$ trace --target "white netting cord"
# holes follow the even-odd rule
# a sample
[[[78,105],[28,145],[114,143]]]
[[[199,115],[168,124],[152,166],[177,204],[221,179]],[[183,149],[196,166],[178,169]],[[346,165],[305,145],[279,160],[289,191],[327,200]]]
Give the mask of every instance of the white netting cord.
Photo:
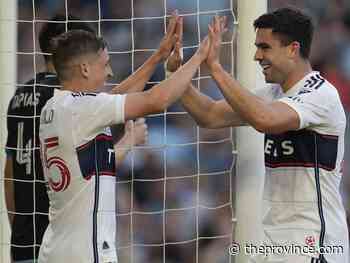
[[[196,179],[196,232],[196,263],[198,263],[199,259],[199,211],[200,213],[199,206],[200,184],[200,178],[199,175]],[[201,172],[200,165],[200,131],[198,125],[196,129],[197,143],[196,147],[197,155],[197,172],[198,176]],[[200,9],[200,5],[199,0],[196,1],[197,17],[196,15],[197,23],[197,24],[198,45],[200,45],[201,39],[200,15],[199,13]],[[199,91],[201,90],[200,79],[201,74],[201,70],[199,67],[198,71],[198,75],[199,77],[197,81],[197,87]]]
[[[166,209],[166,196],[167,190],[166,192],[167,182],[167,171],[166,167],[167,155],[166,149],[163,150],[164,160],[163,164],[164,168],[164,173],[163,194],[163,203],[162,224],[162,237],[163,241],[162,248],[163,246],[162,254],[163,262],[166,262],[166,214],[167,216]],[[167,24],[167,0],[164,0],[164,16],[163,20],[164,34],[166,34]],[[164,131],[165,145],[167,142],[166,131],[167,111],[165,111],[163,120],[164,122]]]
[[[235,193],[236,188],[233,188],[233,185],[236,185],[235,181],[232,174],[235,169],[235,162],[232,162],[231,170],[230,183],[229,181],[230,191],[230,206],[231,210],[232,226],[232,230],[230,243],[232,244],[235,240],[234,231],[236,224],[235,224],[237,220],[235,216],[235,206],[233,202],[235,202],[235,200],[233,196],[236,192]],[[231,76],[235,76],[235,60],[234,56],[235,52],[234,42],[236,38],[235,33],[235,29],[233,29],[231,43],[231,52],[232,56],[231,61],[232,59],[231,66]],[[234,148],[237,142],[233,142],[235,139],[233,131],[233,128],[230,129],[230,134],[232,146],[233,151],[232,152],[233,155],[237,156],[237,152]],[[232,10],[232,14],[234,19],[234,26],[238,25],[238,23],[235,15],[233,3],[233,0],[230,0],[230,9]],[[230,263],[234,260],[232,256],[229,256],[229,263]]]
[[[5,150],[5,146],[7,134],[6,114],[8,102],[13,93],[13,88],[15,84],[16,73],[15,69],[16,65],[15,55],[16,39],[16,7],[15,2],[11,1],[12,2],[0,1],[0,31],[2,35],[0,39],[0,65],[1,69],[0,78],[0,96],[1,100],[0,107],[0,127],[2,128],[0,132],[0,149],[2,152],[0,155],[0,218],[1,223],[0,230],[0,262],[9,262],[10,236],[9,237],[10,231],[8,221],[8,212],[6,208],[4,189],[5,185],[8,181],[5,181],[4,171],[6,159]]]
[[[33,247],[33,255],[37,254],[36,253],[37,240],[36,231],[36,179],[36,175],[34,175],[33,178],[33,210],[32,214],[33,220],[33,238],[34,242]],[[36,137],[35,139],[36,131],[36,117],[32,117],[33,125],[33,147],[30,151],[33,158],[31,158],[33,162],[33,174],[35,170],[35,159]],[[34,74],[33,79],[34,77],[33,90],[34,94],[36,94],[36,86],[37,82],[36,78],[37,70],[36,55],[34,55],[33,58],[33,64]],[[35,1],[33,0],[32,5],[33,19],[32,28],[33,32],[33,36],[37,36],[36,35],[36,31],[35,27],[36,23],[36,16]],[[36,42],[35,37],[33,37],[33,50],[35,53],[36,47]],[[38,115],[37,114],[37,107],[38,106],[34,105],[34,116]]]
[[[130,240],[131,244],[130,257],[130,262],[133,263],[134,261],[134,180],[135,176],[134,172],[135,154],[134,150],[132,147],[131,154],[131,186],[130,191],[131,189],[130,196],[130,208],[131,212],[130,219]],[[135,16],[134,11],[134,0],[130,0],[131,2],[131,46],[132,50],[136,49],[135,48],[134,21]],[[135,54],[133,51],[131,54],[131,66],[132,74],[135,70]]]

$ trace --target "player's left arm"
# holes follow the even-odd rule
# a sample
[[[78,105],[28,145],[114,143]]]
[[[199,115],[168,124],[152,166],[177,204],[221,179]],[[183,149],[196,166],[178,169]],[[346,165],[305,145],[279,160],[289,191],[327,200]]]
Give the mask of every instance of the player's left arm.
[[[132,148],[133,146],[140,145],[146,143],[148,135],[148,130],[147,125],[144,118],[140,118],[135,121],[128,121],[125,125],[125,132],[123,136],[118,142],[114,144],[115,157],[116,165],[117,168],[123,161]]]
[[[177,38],[176,33],[176,28],[182,20],[175,11],[170,19],[167,29],[167,32],[161,41],[159,47],[145,62],[138,70],[111,90],[111,93],[116,94],[122,94],[134,92],[138,92],[143,90],[147,82],[152,75],[158,63],[165,61],[169,56],[172,51]]]

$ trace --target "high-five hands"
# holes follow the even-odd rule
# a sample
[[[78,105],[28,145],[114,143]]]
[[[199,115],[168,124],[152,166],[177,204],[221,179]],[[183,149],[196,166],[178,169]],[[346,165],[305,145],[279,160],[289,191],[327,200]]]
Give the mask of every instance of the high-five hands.
[[[177,40],[175,44],[174,50],[169,57],[166,63],[166,71],[170,72],[174,72],[181,66],[183,59],[182,47],[183,33],[183,19],[181,16],[176,26],[175,33],[177,37]]]
[[[202,42],[199,47],[197,51],[201,56],[205,56],[207,65],[211,69],[219,62],[220,54],[220,49],[222,41],[222,36],[227,30],[227,16],[220,17],[218,16],[214,16],[213,20],[208,26],[208,35]],[[170,72],[174,72],[181,66],[183,59],[182,49],[183,45],[182,43],[183,37],[183,19],[181,16],[177,21],[175,28],[175,32],[176,40],[174,50],[169,57],[166,63],[166,71]]]
[[[160,45],[157,51],[162,60],[166,60],[169,56],[173,50],[176,42],[178,42],[179,34],[177,30],[180,22],[182,25],[182,20],[183,18],[178,16],[177,10],[175,10],[172,14],[171,19],[170,17],[169,23],[167,27],[166,33],[162,40],[161,39]]]
[[[222,36],[227,30],[226,23],[227,25],[227,18],[225,15],[224,17],[214,16],[213,20],[212,21],[208,26],[209,34],[209,38],[211,43],[209,52],[207,57],[206,62],[209,68],[209,69],[213,69],[214,66],[220,63],[219,61],[220,57],[220,49],[222,41]]]

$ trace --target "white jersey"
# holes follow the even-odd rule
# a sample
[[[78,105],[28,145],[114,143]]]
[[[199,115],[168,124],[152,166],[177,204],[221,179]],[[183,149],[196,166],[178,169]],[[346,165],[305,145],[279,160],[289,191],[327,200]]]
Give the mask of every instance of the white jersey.
[[[264,208],[263,223],[266,245],[272,245],[313,246],[324,250],[334,246],[339,246],[343,248],[343,253],[326,253],[322,255],[315,250],[299,262],[348,263],[348,233],[345,212],[339,190],[341,178],[341,167],[344,151],[344,135],[346,124],[346,117],[337,90],[317,72],[311,72],[283,95],[280,87],[273,87],[266,92],[263,97],[285,103],[298,113],[300,121],[300,126],[298,130],[276,135],[265,134],[265,158],[266,174],[264,192]],[[264,262],[297,262],[294,255],[279,255],[275,254],[265,258]],[[288,261],[290,257],[295,258]]]
[[[50,202],[49,215],[50,222],[44,236],[39,256],[39,262],[51,263],[72,262],[93,263],[104,262],[117,262],[116,248],[115,193],[115,160],[110,125],[124,122],[124,106],[125,96],[117,95],[86,93],[76,93],[56,90],[54,95],[47,103],[43,109],[41,116],[40,131],[40,139],[45,178],[48,183],[48,193]]]

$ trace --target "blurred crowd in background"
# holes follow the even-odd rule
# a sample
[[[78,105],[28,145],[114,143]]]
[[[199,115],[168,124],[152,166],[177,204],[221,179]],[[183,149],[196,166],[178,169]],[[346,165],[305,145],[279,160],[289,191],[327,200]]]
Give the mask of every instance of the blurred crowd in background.
[[[150,131],[149,143],[145,146],[136,148],[118,171],[117,181],[118,211],[118,238],[120,262],[139,262],[167,262],[228,262],[227,248],[231,241],[233,209],[234,201],[231,194],[234,190],[234,169],[231,177],[230,171],[235,162],[234,129],[209,130],[198,128],[181,106],[177,104],[168,110],[166,114],[155,115],[147,118]],[[173,10],[178,9],[180,15],[185,15],[184,24],[184,54],[185,60],[193,54],[200,39],[206,35],[208,22],[214,14],[227,15],[229,19],[229,32],[225,35],[221,61],[229,72],[234,72],[234,57],[235,41],[229,43],[235,33],[234,16],[230,11],[232,3],[228,0],[146,0],[118,0],[67,0],[18,0],[18,85],[22,84],[44,69],[37,38],[41,26],[57,13],[74,15],[91,24],[108,42],[114,76],[105,87],[106,92],[113,85],[119,83],[137,69],[158,46],[164,33],[166,21],[165,14],[170,15]],[[311,58],[314,69],[319,71],[338,88],[345,109],[349,117],[350,108],[350,2],[343,0],[304,0],[269,0],[269,10],[288,5],[299,7],[312,14],[317,24]],[[192,83],[213,98],[222,98],[204,65]],[[347,130],[346,153],[342,191],[346,208],[350,215],[350,134]],[[164,68],[160,64],[147,87],[164,79]],[[198,8],[202,11],[214,11],[208,14],[197,15]]]

